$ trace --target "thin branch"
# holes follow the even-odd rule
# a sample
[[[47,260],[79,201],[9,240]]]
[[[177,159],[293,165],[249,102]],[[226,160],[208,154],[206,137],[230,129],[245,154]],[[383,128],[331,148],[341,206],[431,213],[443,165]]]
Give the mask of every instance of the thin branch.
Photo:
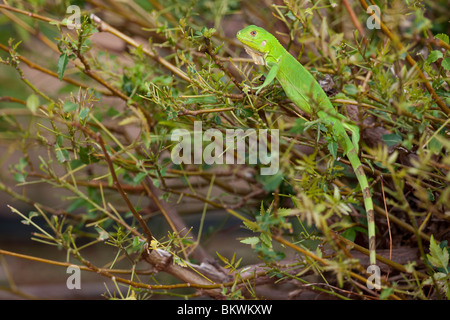
[[[55,78],[59,78],[59,75],[57,73],[43,67],[37,64],[32,62],[26,58],[20,55],[18,59],[23,62],[31,68],[37,70],[38,70]],[[62,80],[66,82],[75,86],[84,88],[86,89],[91,87],[87,85],[76,80],[70,78],[66,76],[63,76]],[[0,49],[5,51],[9,53],[9,48],[0,43]],[[113,93],[107,91],[103,91],[96,89],[99,92],[104,95],[113,95]]]
[[[149,50],[133,39],[108,24],[95,15],[91,15],[91,17],[96,24],[99,31],[106,32],[112,34],[121,39],[130,45],[136,48],[142,47],[142,52],[153,59],[158,63],[182,79],[190,83],[191,79],[183,71],[166,60],[162,58],[153,51]]]
[[[436,93],[426,77],[413,58],[406,51],[406,59],[411,66],[418,72],[419,76],[422,80],[427,90],[444,113],[448,116],[450,115],[450,111],[449,107],[444,103]],[[397,47],[400,51],[404,51],[405,49],[398,36],[390,31],[388,27],[381,20],[375,13],[371,16],[373,16],[376,21],[380,25],[382,30]],[[366,11],[369,7],[365,0],[360,0],[361,5]]]
[[[219,59],[215,53],[210,39],[205,37],[204,39],[205,45],[204,52],[208,54],[213,60],[215,64],[217,64],[222,71],[223,71],[241,92],[243,89],[241,85],[231,73],[224,65],[220,59]]]
[[[79,128],[81,130],[86,134],[95,140],[100,146],[103,152],[104,157],[107,163],[111,176],[113,180],[113,184],[117,189],[126,203],[129,209],[143,230],[149,244],[154,238],[152,234],[147,225],[140,214],[138,213],[128,197],[117,177],[114,167],[113,163],[106,148],[104,141],[100,133],[96,133],[85,127],[76,122],[73,122],[72,125]]]

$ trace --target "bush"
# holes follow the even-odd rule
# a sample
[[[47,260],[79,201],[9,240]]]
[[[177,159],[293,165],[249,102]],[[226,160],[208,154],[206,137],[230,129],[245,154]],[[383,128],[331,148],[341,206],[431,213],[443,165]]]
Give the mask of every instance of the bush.
[[[444,1],[397,1],[380,4],[381,21],[370,14],[366,1],[342,2],[286,1],[281,5],[262,6],[258,1],[56,1],[8,1],[0,5],[1,38],[0,139],[8,172],[1,175],[0,191],[18,201],[8,202],[8,215],[14,214],[34,230],[31,238],[48,250],[65,251],[65,261],[18,254],[10,238],[2,239],[2,254],[65,268],[73,265],[112,281],[105,294],[106,298],[201,297],[236,299],[270,298],[295,299],[433,299],[450,298],[448,254],[449,224],[449,93],[450,49]],[[329,142],[325,126],[290,102],[277,81],[257,95],[251,88],[261,84],[264,69],[254,64],[234,35],[247,24],[258,24],[273,34],[317,78],[337,109],[361,129],[360,158],[369,181],[376,214],[376,243],[380,273],[368,272],[367,222],[361,191],[352,168],[339,145]],[[200,122],[204,142],[194,137],[191,153],[196,147],[215,160],[229,151],[223,139],[228,130],[279,132],[279,171],[268,176],[260,173],[268,164],[261,158],[254,162],[249,149],[242,159],[231,151],[232,164],[197,161],[175,163],[174,157],[192,160],[187,148],[178,154],[180,138],[188,137]],[[264,147],[276,149],[273,133],[264,140]],[[12,292],[26,296],[25,292],[10,284]],[[240,135],[248,148],[250,139]]]

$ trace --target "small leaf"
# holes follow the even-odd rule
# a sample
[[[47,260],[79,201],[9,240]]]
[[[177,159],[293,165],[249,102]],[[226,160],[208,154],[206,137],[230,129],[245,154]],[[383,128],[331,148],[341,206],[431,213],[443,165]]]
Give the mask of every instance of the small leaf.
[[[96,162],[98,162],[98,159],[93,156],[92,156],[90,148],[86,147],[80,147],[80,149],[78,153],[80,157],[81,162],[84,164],[90,164]]]
[[[349,240],[353,242],[355,240],[356,236],[356,230],[354,228],[350,228],[346,230],[341,234],[344,238]]]
[[[216,114],[213,119],[215,123],[219,125],[221,124],[221,120],[220,116]]]
[[[449,261],[449,253],[447,249],[446,248],[442,248],[438,245],[434,239],[433,235],[431,235],[430,242],[430,254],[427,254],[428,261],[435,267],[440,268],[444,268],[442,269],[447,270],[447,268]]]
[[[428,145],[428,148],[435,154],[439,154],[443,146],[441,142],[437,139],[434,136],[430,141]]]
[[[188,104],[198,103],[201,104],[209,104],[216,103],[217,101],[216,97],[213,95],[204,95],[202,96],[190,97],[187,99],[185,103]]]
[[[441,33],[436,35],[435,34],[435,39],[439,39],[441,40],[447,44],[449,44],[449,36],[447,34]]]
[[[66,101],[64,102],[63,111],[66,112],[71,112],[77,109],[78,105],[77,104],[70,101]]]
[[[450,57],[447,57],[443,59],[441,63],[442,69],[443,67],[446,71],[450,71]]]
[[[24,157],[20,158],[18,164],[15,165],[16,169],[20,171],[23,171],[24,169],[27,165],[28,164],[26,159],[27,158]]]
[[[343,89],[344,93],[349,95],[351,96],[355,96],[358,92],[358,91],[357,87],[353,84],[346,84],[348,85],[344,85]]]
[[[434,202],[435,200],[434,194],[432,192],[430,188],[425,189],[427,190],[427,193],[429,201]]]
[[[28,219],[21,220],[21,224],[22,223],[26,225],[29,225],[30,224],[33,217],[38,216],[38,213],[34,211],[30,211],[28,215]]]
[[[276,174],[272,175],[268,175],[260,176],[262,182],[265,190],[270,192],[275,190],[281,183],[283,179],[283,175],[281,172],[281,170],[279,170]]]
[[[388,298],[393,292],[393,289],[391,288],[387,288],[383,290],[382,290],[381,294],[380,292],[379,300],[384,300]]]
[[[89,114],[90,110],[89,108],[84,108],[80,111],[79,115],[79,119],[81,120],[84,120]]]
[[[39,216],[39,214],[35,211],[30,211],[28,215],[28,216],[30,220],[34,217]]]
[[[187,267],[187,263],[181,258],[176,256],[173,257],[173,262],[178,265],[182,267]]]
[[[338,146],[336,142],[335,141],[331,141],[327,146],[334,159],[338,158],[337,157],[337,150]]]
[[[216,253],[220,260],[226,264],[228,264],[228,260],[227,258],[222,256],[216,251]]]
[[[263,201],[261,201],[260,211],[260,215],[263,216],[266,212],[265,210]]]
[[[443,53],[441,51],[433,50],[429,55],[426,61],[429,64],[433,63],[439,59],[443,57]]]
[[[271,235],[269,235],[265,233],[261,233],[260,238],[260,239],[262,242],[266,247],[271,249],[272,247],[272,240],[270,236]]]
[[[133,185],[135,186],[139,184],[147,175],[147,173],[145,172],[140,172],[134,177],[133,181]]]
[[[245,227],[254,232],[255,232],[259,229],[253,224],[245,222],[247,221],[242,221],[245,226]]]
[[[134,237],[133,242],[133,250],[135,251],[139,251],[144,243],[140,241],[139,237],[135,236],[137,237]]]
[[[260,241],[261,240],[257,237],[249,237],[247,238],[246,238],[240,241],[241,243],[248,244],[252,246],[253,246],[259,243]]]
[[[77,209],[82,207],[86,205],[86,201],[85,200],[81,198],[77,198],[69,204],[69,205],[66,209],[66,211],[70,213],[71,212],[75,211]]]
[[[62,135],[58,135],[56,141],[57,146],[61,147],[63,146],[64,138]]]
[[[62,53],[59,58],[57,67],[58,69],[58,75],[60,80],[62,80],[63,77],[68,63],[68,57],[66,53]]]
[[[307,121],[301,118],[297,118],[294,124],[290,130],[291,133],[298,134],[302,134],[305,128],[305,124]]]
[[[62,163],[69,161],[70,161],[70,159],[69,152],[67,150],[59,148],[57,148],[56,151],[56,156],[59,162]]]
[[[396,134],[384,134],[386,135],[382,135],[382,138],[385,143],[390,147],[395,145],[401,142],[402,141],[402,137]]]
[[[21,183],[25,182],[26,174],[18,173],[14,173],[14,178],[17,182]]]
[[[35,113],[39,106],[39,99],[37,95],[33,94],[31,94],[27,99],[26,104],[27,108],[33,113]]]
[[[108,239],[109,238],[109,234],[104,230],[98,227],[95,228],[99,235],[98,234],[97,240],[99,241],[103,241]]]

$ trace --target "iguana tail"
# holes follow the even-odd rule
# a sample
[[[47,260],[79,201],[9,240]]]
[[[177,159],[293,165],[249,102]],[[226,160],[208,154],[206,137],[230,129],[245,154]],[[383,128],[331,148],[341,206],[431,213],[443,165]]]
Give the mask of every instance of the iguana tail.
[[[376,265],[375,237],[375,225],[373,205],[372,199],[368,182],[364,169],[362,165],[358,156],[356,148],[354,146],[347,151],[347,156],[355,172],[356,176],[361,188],[363,194],[364,204],[366,211],[368,227],[369,249],[370,265]],[[343,138],[345,139],[347,145],[351,144],[351,141],[347,134],[347,136]]]

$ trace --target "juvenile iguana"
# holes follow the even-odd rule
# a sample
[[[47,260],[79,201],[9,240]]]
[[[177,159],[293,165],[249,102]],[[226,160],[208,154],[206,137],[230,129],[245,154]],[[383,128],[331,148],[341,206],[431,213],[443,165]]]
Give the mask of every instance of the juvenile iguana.
[[[320,122],[332,129],[335,141],[341,146],[348,158],[354,170],[362,191],[368,224],[369,247],[370,265],[376,265],[375,241],[375,228],[373,204],[368,181],[358,155],[359,128],[342,121],[346,118],[338,113],[317,81],[279,42],[274,36],[262,28],[252,25],[244,28],[237,33],[237,38],[244,46],[246,51],[252,58],[255,64],[265,65],[268,70],[264,83],[257,88],[257,95],[262,89],[270,84],[276,77],[290,100],[306,113],[311,114],[313,110]],[[346,129],[352,132],[352,140],[348,135]]]

